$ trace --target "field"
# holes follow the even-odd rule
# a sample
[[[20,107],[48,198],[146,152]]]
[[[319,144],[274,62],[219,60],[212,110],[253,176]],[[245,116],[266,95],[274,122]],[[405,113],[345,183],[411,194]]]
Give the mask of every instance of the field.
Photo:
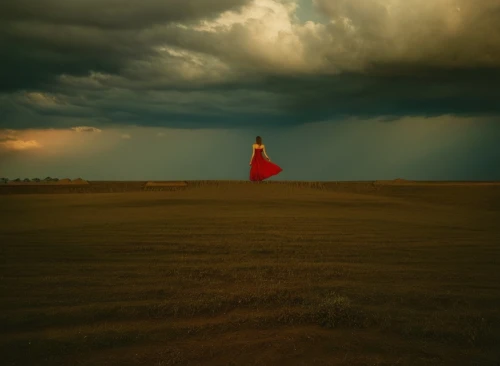
[[[500,365],[500,185],[448,184],[392,184],[350,183],[321,185],[284,183],[197,182],[177,191],[134,191],[123,193],[0,194],[1,289],[0,346],[2,365],[371,365]]]

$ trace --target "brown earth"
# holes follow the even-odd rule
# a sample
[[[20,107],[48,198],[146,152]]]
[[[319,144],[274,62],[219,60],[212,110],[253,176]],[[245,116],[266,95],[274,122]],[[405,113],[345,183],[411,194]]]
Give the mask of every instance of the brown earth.
[[[2,289],[0,323],[0,351],[4,365],[355,365],[498,365],[500,337],[500,185],[448,184],[377,185],[372,182],[293,183],[189,182],[187,187],[176,191],[144,192],[146,182],[90,182],[90,186],[131,192],[92,194],[21,194],[0,196],[0,237]]]

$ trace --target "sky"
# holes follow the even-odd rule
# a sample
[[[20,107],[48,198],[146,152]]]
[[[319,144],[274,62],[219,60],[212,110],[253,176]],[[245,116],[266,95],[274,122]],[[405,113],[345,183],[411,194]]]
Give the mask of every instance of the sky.
[[[254,137],[261,135],[271,160],[281,166],[284,172],[271,180],[329,181],[394,179],[427,180],[500,180],[500,1],[494,0],[141,0],[1,0],[0,11],[0,177],[19,178],[51,177],[96,180],[173,180],[248,179]]]

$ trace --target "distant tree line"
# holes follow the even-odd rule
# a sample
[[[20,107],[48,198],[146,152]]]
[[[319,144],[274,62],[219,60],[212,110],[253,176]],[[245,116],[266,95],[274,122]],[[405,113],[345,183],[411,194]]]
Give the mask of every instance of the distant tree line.
[[[51,182],[57,181],[59,180],[58,178],[46,177],[45,179],[35,178],[30,179],[28,178],[23,179],[19,178],[14,179],[10,180],[9,178],[0,178],[0,182],[3,183],[7,183],[11,181],[14,182],[42,182],[40,181]]]

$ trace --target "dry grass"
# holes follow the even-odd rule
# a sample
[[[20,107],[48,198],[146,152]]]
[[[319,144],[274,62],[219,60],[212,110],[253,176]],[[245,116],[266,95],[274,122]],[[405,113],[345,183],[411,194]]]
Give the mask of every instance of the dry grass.
[[[73,195],[69,194],[0,196],[2,312],[0,316],[2,364],[9,365],[338,365],[498,365],[500,337],[500,225],[500,187],[480,186],[440,187],[402,186],[377,186],[365,183],[203,182],[189,182],[189,189],[179,191]]]

